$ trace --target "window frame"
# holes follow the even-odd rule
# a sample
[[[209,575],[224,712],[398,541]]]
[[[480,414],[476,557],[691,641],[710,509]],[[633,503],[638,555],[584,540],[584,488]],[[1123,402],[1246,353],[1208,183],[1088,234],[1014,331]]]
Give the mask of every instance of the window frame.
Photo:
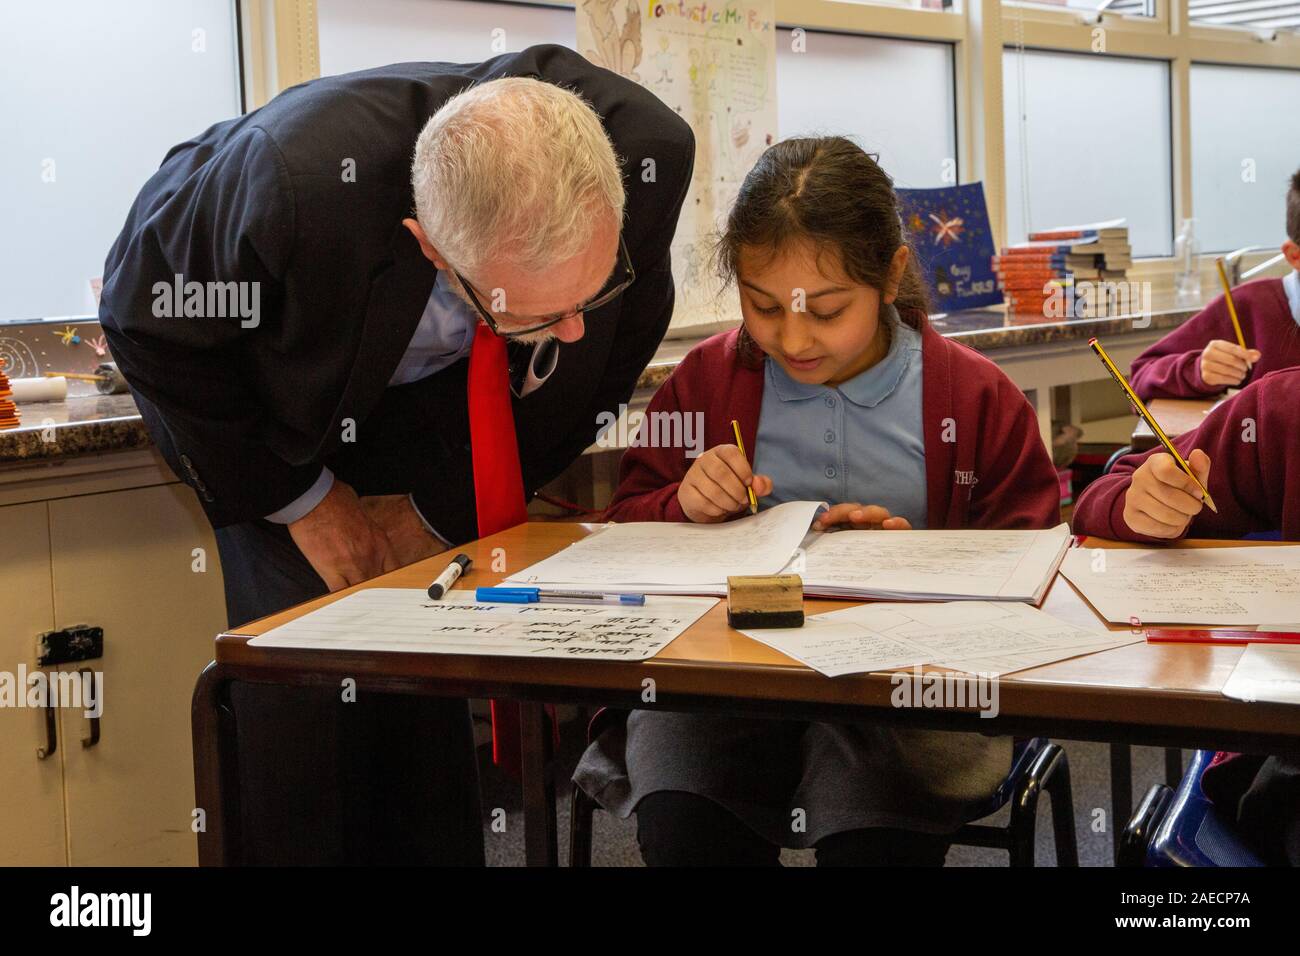
[[[1194,63],[1300,69],[1300,31],[1278,31],[1268,40],[1253,30],[1189,23],[1187,0],[1155,0],[1155,15],[1149,18],[1008,3],[998,0],[959,0],[960,10],[934,10],[846,0],[776,0],[777,26],[877,37],[945,42],[953,45],[958,181],[983,181],[995,243],[1002,246],[1006,237],[1006,160],[1004,149],[1003,55],[1021,43],[1027,49],[1162,60],[1169,62],[1170,92],[1173,223],[1193,217],[1190,115],[1190,67]],[[281,89],[320,74],[316,0],[239,0],[245,32],[249,109],[260,105]],[[1136,259],[1130,274],[1159,288],[1172,285],[1173,257]],[[572,0],[472,0],[476,2],[515,3],[573,8]],[[1105,53],[1092,50],[1096,29],[1104,30]],[[1269,258],[1271,253],[1255,253],[1243,259],[1248,267]],[[1204,255],[1201,265],[1212,269],[1214,256]]]

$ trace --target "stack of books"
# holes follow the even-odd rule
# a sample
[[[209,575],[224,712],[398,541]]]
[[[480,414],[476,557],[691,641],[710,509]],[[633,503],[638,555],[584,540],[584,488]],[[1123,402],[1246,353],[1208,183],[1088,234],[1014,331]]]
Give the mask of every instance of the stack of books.
[[[993,261],[1013,321],[1057,321],[1072,318],[1089,318],[1118,314],[1120,296],[1116,295],[1115,284],[1124,281],[1132,260],[1127,226],[1122,218],[1098,223],[1054,228],[1029,233],[1029,241],[1005,247]]]
[[[16,427],[19,423],[19,415],[17,407],[12,397],[12,389],[8,378],[4,373],[5,361],[0,358],[0,428],[9,428]]]

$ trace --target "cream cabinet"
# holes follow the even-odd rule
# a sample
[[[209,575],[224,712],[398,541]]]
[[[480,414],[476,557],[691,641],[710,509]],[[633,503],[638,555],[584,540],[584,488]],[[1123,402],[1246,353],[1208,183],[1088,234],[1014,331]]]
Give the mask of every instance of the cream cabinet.
[[[42,482],[0,482],[0,500],[46,494],[42,500],[0,505],[0,589],[6,614],[0,636],[0,670],[18,676],[19,665],[36,669],[36,636],[80,623],[104,628],[103,658],[59,666],[58,671],[97,671],[103,704],[96,740],[82,708],[56,708],[57,745],[53,754],[40,760],[37,749],[47,747],[46,714],[32,708],[0,707],[0,861],[0,865],[191,865],[196,863],[196,840],[191,828],[194,801],[190,733],[190,698],[197,675],[212,655],[213,637],[226,626],[222,581],[214,537],[192,492],[158,462],[117,475],[117,489],[112,475],[46,476]]]
[[[25,693],[18,707],[20,666],[35,667],[34,635],[52,629],[54,614],[51,584],[47,508],[44,502],[12,505],[0,509],[0,668],[16,697],[0,708],[0,826],[0,865],[62,865],[67,859],[61,746],[43,759],[37,755],[47,747],[46,716],[41,710],[27,707]]]

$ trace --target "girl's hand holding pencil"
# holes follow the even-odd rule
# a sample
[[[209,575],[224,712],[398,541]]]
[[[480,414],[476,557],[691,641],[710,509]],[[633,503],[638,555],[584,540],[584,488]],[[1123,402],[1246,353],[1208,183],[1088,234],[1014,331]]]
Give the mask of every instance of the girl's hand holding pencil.
[[[1205,506],[1196,482],[1186,474],[1168,453],[1158,452],[1153,454],[1134,472],[1125,497],[1123,516],[1125,522],[1132,531],[1148,536],[1174,540],[1183,534],[1192,518]],[[1195,449],[1186,460],[1202,486],[1207,485],[1211,464],[1210,459],[1201,449]]]
[[[699,523],[714,523],[723,521],[741,511],[750,509],[749,488],[758,498],[770,494],[773,486],[770,477],[754,474],[745,455],[737,445],[718,445],[709,449],[696,458],[678,488],[677,496],[684,512],[691,521]]]

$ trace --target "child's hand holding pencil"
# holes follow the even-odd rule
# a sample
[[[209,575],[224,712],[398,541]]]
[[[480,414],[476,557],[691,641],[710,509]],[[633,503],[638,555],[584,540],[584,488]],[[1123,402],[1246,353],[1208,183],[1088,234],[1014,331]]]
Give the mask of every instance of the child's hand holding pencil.
[[[1235,333],[1236,344],[1223,340],[1212,340],[1202,352],[1199,364],[1199,369],[1203,382],[1213,387],[1234,387],[1240,385],[1254,364],[1261,356],[1259,350],[1248,348],[1238,314],[1223,259],[1219,258],[1215,261],[1224,296],[1224,301]]]
[[[1196,448],[1186,459],[1197,480],[1187,475],[1169,454],[1161,452],[1154,453],[1134,472],[1124,500],[1123,519],[1131,530],[1140,534],[1163,539],[1175,539],[1183,534],[1191,520],[1205,505],[1196,481],[1207,486],[1211,463],[1205,452]]]
[[[754,474],[746,457],[738,445],[715,445],[696,458],[678,488],[677,496],[684,512],[691,521],[699,523],[714,523],[723,521],[743,510],[747,512],[751,509],[749,494],[751,490],[757,498],[771,493],[773,485],[770,477]]]
[[[1209,342],[1202,351],[1199,361],[1199,372],[1202,380],[1208,385],[1214,387],[1236,387],[1242,383],[1253,364],[1259,361],[1261,354],[1260,350],[1246,348],[1225,340],[1216,339]]]

